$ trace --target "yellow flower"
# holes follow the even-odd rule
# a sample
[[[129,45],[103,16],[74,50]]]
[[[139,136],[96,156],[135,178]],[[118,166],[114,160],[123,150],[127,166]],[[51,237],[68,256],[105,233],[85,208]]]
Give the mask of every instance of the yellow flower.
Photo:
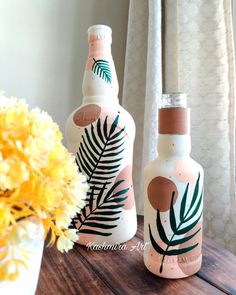
[[[7,159],[0,164],[0,171],[3,173],[0,173],[0,186],[3,190],[16,188],[24,182],[29,179],[29,171],[28,171],[26,163],[25,163],[21,161],[16,157],[12,157],[8,159]],[[2,172],[5,171],[5,173]]]
[[[35,225],[22,219],[33,216],[41,221],[44,226],[45,234],[51,232],[51,245],[57,240],[57,246],[60,251],[65,252],[72,248],[74,243],[78,238],[75,229],[68,229],[72,219],[84,205],[84,201],[88,187],[85,177],[78,173],[73,157],[62,144],[62,136],[58,126],[47,113],[41,111],[37,108],[29,112],[26,102],[13,97],[8,98],[0,91],[0,280],[13,279],[17,276],[19,268],[23,261],[15,257],[16,250],[28,239],[35,234]]]
[[[65,231],[64,231],[62,236],[59,237],[57,241],[57,247],[60,252],[67,252],[71,249],[73,248],[74,242],[76,242],[78,239],[78,235],[76,233],[76,229],[69,229]]]
[[[4,235],[4,234],[7,230],[10,224],[11,218],[11,214],[9,209],[6,204],[5,204],[2,202],[0,202],[0,235]]]

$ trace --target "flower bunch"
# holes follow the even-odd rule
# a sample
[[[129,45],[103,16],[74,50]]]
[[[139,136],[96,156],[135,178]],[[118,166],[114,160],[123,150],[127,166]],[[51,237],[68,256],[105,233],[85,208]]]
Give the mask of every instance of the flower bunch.
[[[78,173],[73,157],[62,144],[62,136],[57,125],[52,120],[48,114],[37,109],[29,111],[26,102],[13,97],[9,98],[0,93],[0,280],[16,279],[20,266],[25,262],[17,258],[17,249],[27,238],[35,233],[35,224],[30,218],[38,219],[43,225],[45,237],[50,232],[51,236],[49,245],[53,245],[57,240],[57,248],[62,252],[67,251],[72,248],[78,237],[75,229],[70,229],[71,218],[84,206],[84,201],[88,187],[84,176]]]

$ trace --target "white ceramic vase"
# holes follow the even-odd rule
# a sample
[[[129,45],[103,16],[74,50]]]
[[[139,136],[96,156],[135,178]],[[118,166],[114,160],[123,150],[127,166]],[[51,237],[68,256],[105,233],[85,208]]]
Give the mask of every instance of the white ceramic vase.
[[[16,280],[12,281],[6,281],[0,282],[0,295],[13,295],[17,294],[24,295],[34,295],[36,291],[40,270],[43,250],[44,247],[43,230],[42,224],[38,222],[35,218],[30,218],[30,222],[33,222],[36,226],[36,231],[29,239],[22,242],[22,245],[27,252],[28,258],[29,259],[25,259],[16,249],[17,254],[17,258],[22,260],[27,264],[27,269],[23,267],[20,268],[19,276]],[[23,223],[28,222],[24,220]],[[0,261],[0,266],[2,262],[4,261]]]

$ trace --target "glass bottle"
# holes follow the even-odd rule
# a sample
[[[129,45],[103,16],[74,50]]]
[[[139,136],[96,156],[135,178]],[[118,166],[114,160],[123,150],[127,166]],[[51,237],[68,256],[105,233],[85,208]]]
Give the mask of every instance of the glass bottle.
[[[162,96],[162,105],[159,110],[158,137],[158,157],[146,166],[144,172],[145,191],[144,210],[144,241],[149,245],[145,248],[144,255],[144,262],[149,271],[159,276],[167,278],[180,278],[192,275],[200,269],[202,260],[202,212],[203,190],[203,170],[201,166],[190,157],[191,146],[190,129],[190,109],[186,107],[186,95],[183,93],[169,93]]]
[[[118,83],[114,64],[111,52],[111,45],[112,41],[111,30],[108,26],[102,25],[95,25],[88,29],[89,54],[85,68],[82,90],[83,90],[83,104],[71,114],[68,119],[66,125],[66,136],[68,149],[75,155],[75,160],[78,166],[78,170],[87,176],[88,183],[90,188],[86,200],[86,205],[82,210],[72,221],[72,227],[77,228],[79,237],[78,243],[83,244],[94,243],[99,245],[104,243],[113,245],[117,243],[121,243],[130,239],[135,235],[137,228],[137,222],[132,177],[133,145],[135,136],[135,126],[132,116],[119,104],[118,95]]]

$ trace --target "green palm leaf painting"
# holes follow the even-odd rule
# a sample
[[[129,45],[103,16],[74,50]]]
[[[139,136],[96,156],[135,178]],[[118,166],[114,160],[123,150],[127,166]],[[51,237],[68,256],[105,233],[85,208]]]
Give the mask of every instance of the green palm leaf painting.
[[[87,214],[85,208],[82,210],[82,214],[78,215],[76,222],[80,222],[78,229],[79,233],[94,234],[104,236],[109,236],[112,234],[109,230],[114,228],[118,226],[113,223],[120,218],[119,216],[120,210],[124,205],[123,201],[127,199],[128,196],[126,194],[130,188],[120,190],[115,192],[114,192],[124,180],[116,182],[110,189],[105,192],[106,187],[106,183],[104,184],[96,198],[94,195],[94,189],[92,188],[88,205],[89,207],[89,211]]]
[[[108,124],[108,115],[102,123],[100,117],[95,124],[92,124],[84,129],[84,133],[76,156],[76,161],[79,171],[86,175],[87,177],[90,188],[87,194],[86,203],[85,207],[77,215],[72,222],[72,227],[76,228],[76,225],[79,223],[78,231],[84,233],[102,235],[107,236],[112,234],[108,230],[118,226],[113,223],[120,218],[118,215],[121,211],[117,210],[125,205],[123,202],[127,198],[126,194],[129,188],[118,190],[119,186],[124,180],[118,181],[113,184],[113,181],[120,169],[126,136],[125,127],[121,129],[118,127],[119,119],[119,112],[110,126],[109,127]]]
[[[102,79],[106,82],[110,84],[111,84],[112,80],[112,77],[109,62],[105,60],[99,59],[100,60],[95,60],[93,57],[94,62],[92,66],[92,71]]]
[[[194,228],[202,217],[202,210],[199,215],[199,210],[201,207],[203,196],[203,190],[199,195],[199,190],[200,172],[198,178],[196,182],[193,194],[190,205],[187,209],[186,206],[189,187],[188,183],[186,187],[180,205],[179,220],[176,220],[176,216],[174,208],[174,198],[175,192],[172,193],[169,216],[171,229],[172,229],[172,236],[168,239],[161,221],[160,212],[161,211],[157,210],[156,225],[160,238],[166,245],[165,249],[161,248],[155,240],[152,233],[150,223],[149,226],[149,234],[151,243],[153,247],[158,253],[162,255],[162,260],[160,268],[160,273],[162,273],[165,256],[179,255],[190,251],[197,247],[199,243],[196,243],[188,247],[177,249],[170,250],[169,248],[175,246],[180,245],[192,239],[201,229],[201,227],[192,234],[186,237],[181,238],[175,237],[177,236],[185,234]],[[186,223],[191,220],[190,224],[186,225]]]
[[[95,191],[101,188],[105,183],[108,185],[112,183],[112,179],[116,176],[121,164],[122,159],[123,159],[122,155],[124,150],[124,145],[126,137],[125,127],[121,129],[118,127],[119,119],[119,113],[115,118],[110,127],[110,130],[108,130],[108,123],[107,125],[108,115],[102,124],[100,117],[95,124],[96,125],[91,124],[90,127],[86,127],[82,136],[82,140],[80,144],[79,149],[76,156],[76,161],[79,171],[87,175],[88,183],[93,186]]]

